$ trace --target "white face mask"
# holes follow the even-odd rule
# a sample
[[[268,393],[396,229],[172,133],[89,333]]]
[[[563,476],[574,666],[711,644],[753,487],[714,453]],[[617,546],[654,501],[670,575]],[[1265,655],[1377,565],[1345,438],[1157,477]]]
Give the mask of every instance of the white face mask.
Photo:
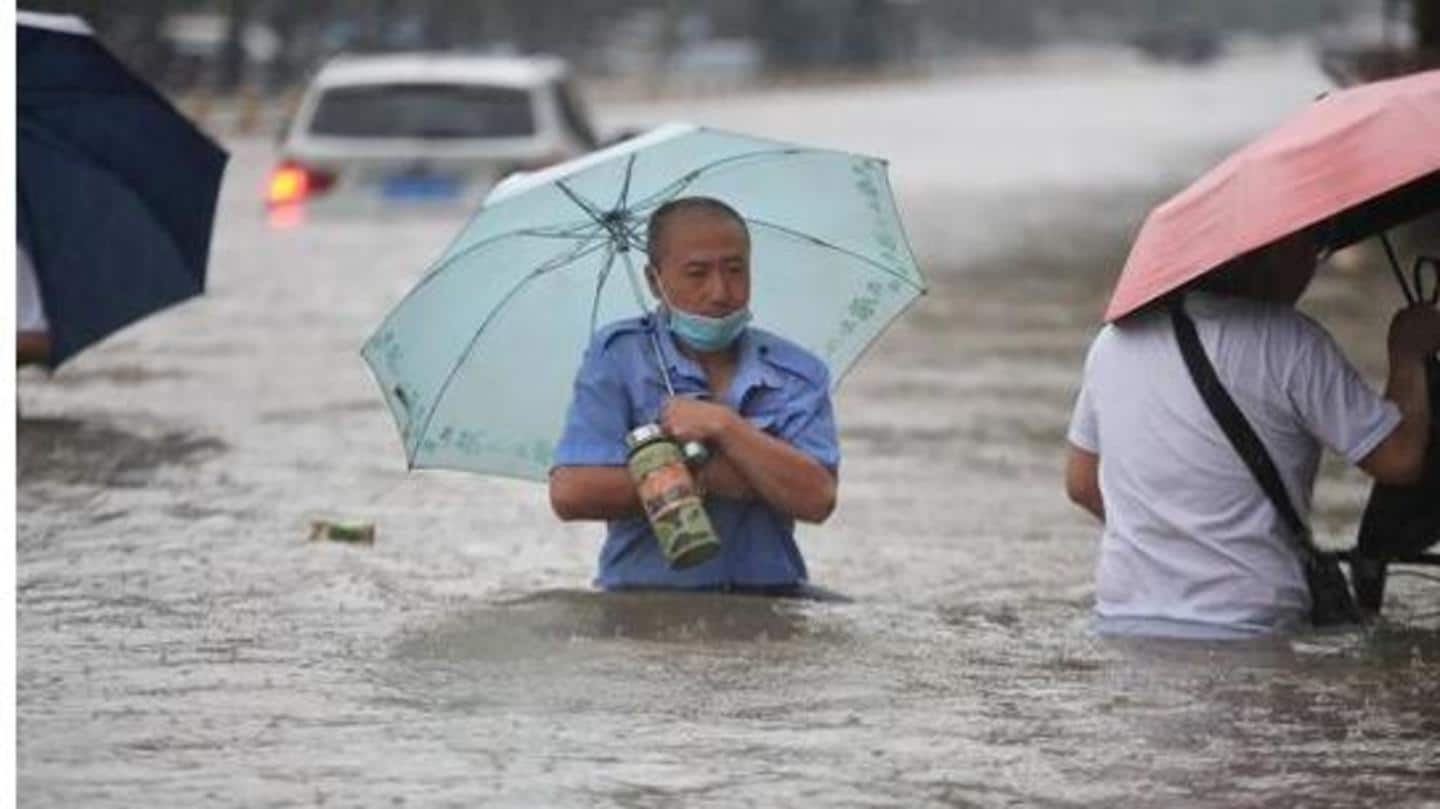
[[[704,352],[715,352],[729,348],[741,334],[752,318],[751,313],[747,307],[743,307],[722,318],[716,318],[684,312],[676,309],[670,309],[669,328],[674,335],[693,349]]]
[[[663,285],[656,278],[655,286],[669,313],[669,327],[672,334],[694,350],[710,353],[727,349],[732,345],[752,319],[752,315],[748,307],[742,307],[721,318],[710,317],[684,311],[674,306],[665,294]]]

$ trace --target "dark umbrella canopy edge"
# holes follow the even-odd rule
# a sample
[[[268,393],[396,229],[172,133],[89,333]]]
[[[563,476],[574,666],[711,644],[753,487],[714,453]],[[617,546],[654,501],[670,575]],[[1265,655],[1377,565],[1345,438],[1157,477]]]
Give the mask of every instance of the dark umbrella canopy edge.
[[[219,187],[228,155],[147,84],[132,74],[90,35],[17,25],[17,240],[31,253],[51,334],[51,367],[58,366],[79,351],[141,317],[203,292]]]

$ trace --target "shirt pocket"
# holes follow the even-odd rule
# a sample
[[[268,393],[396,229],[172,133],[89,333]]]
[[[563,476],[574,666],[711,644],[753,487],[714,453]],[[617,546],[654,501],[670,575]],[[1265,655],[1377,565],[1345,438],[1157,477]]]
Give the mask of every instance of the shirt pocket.
[[[751,424],[762,431],[779,437],[791,411],[791,406],[787,398],[784,388],[763,387],[754,390],[747,396],[741,411],[742,416]]]

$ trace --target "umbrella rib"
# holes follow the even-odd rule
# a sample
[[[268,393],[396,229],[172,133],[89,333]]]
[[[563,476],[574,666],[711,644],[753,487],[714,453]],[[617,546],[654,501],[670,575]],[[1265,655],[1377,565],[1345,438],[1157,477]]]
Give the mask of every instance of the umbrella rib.
[[[659,205],[674,198],[705,174],[740,161],[769,157],[783,157],[806,153],[823,154],[827,152],[799,147],[785,148],[751,152],[730,156],[699,167],[692,170],[670,184],[659,189],[649,196],[636,202],[632,210],[636,210]]]
[[[906,275],[882,264],[868,257],[811,235],[768,221],[745,217],[745,221],[753,225],[770,229],[810,243],[816,246],[832,250],[865,263],[909,285],[913,288],[923,292],[924,288]]]
[[[587,221],[573,225],[534,229],[527,229],[527,235],[532,235],[543,238],[570,238],[587,237],[595,233],[597,226],[592,222]]]
[[[555,185],[564,193],[579,207],[599,225],[603,227],[605,223],[603,217],[603,213],[590,202],[586,200],[568,187],[563,181],[556,181]]]
[[[653,323],[651,328],[645,329],[649,337],[649,342],[656,367],[667,392],[671,397],[675,397],[675,390]],[[635,275],[635,269],[628,252],[624,253],[627,272],[636,301],[638,309],[643,313],[648,314],[638,280]]]
[[[457,245],[474,224],[484,215],[489,208],[483,203],[474,211],[441,253],[442,255]],[[562,225],[557,228],[525,229],[529,231],[533,230],[534,234],[543,237],[550,237],[546,231],[553,230],[558,233],[569,231],[578,232],[590,226],[591,222],[582,222],[572,225]],[[589,234],[580,234],[576,238],[588,238]]]
[[[636,154],[631,154],[627,161],[623,183],[618,201],[614,207],[618,210],[625,210],[632,179],[633,171],[637,156]]]
[[[609,245],[608,240],[587,245],[581,243],[568,252],[551,258],[522,277],[496,304],[477,328],[439,388],[423,424],[415,434],[417,445],[427,433],[434,416],[451,383],[470,356],[479,340],[489,325],[510,300],[534,280]]]
[[[625,251],[625,260],[627,271],[627,275],[638,309],[643,313],[647,312],[646,303],[639,280],[636,276],[633,262],[630,259],[628,251]]]
[[[648,246],[638,236],[635,229],[626,227],[624,244],[629,247],[635,249],[639,252],[646,254],[648,260]]]
[[[1379,239],[1384,249],[1391,270],[1397,282],[1401,288],[1407,303],[1413,305],[1416,301],[1416,297],[1412,292],[1401,271],[1400,264],[1393,246],[1387,234],[1382,230],[1379,235]]]
[[[530,236],[545,238],[570,238],[585,241],[594,237],[595,232],[567,236],[541,229],[525,229],[496,235],[475,243],[456,253],[447,257],[428,271],[401,299],[392,310],[392,315],[406,301],[417,293],[438,275],[459,259],[506,239]],[[390,318],[381,323],[381,331]],[[586,228],[593,227],[587,224]]]
[[[617,253],[612,242],[606,241],[606,256],[604,264],[598,276],[596,288],[592,304],[590,319],[590,331],[593,336],[595,330],[600,300],[604,288],[614,264]]]

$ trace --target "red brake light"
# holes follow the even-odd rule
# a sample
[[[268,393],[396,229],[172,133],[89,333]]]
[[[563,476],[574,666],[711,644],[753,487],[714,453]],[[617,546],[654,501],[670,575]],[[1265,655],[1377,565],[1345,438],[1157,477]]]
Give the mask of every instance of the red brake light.
[[[310,195],[325,191],[334,184],[334,175],[307,167],[294,161],[287,160],[281,163],[272,173],[269,181],[266,198],[269,205],[275,206],[301,202]]]
[[[308,194],[309,188],[308,176],[303,168],[287,164],[283,164],[274,170],[270,178],[267,194],[267,202],[271,205],[281,205],[300,201]]]

